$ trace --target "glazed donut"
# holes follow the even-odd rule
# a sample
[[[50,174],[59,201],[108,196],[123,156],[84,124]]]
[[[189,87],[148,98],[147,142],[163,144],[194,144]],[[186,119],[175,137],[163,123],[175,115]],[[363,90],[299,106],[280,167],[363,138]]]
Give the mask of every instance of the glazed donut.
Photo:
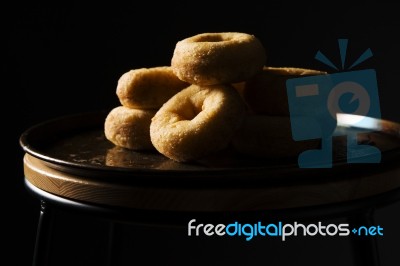
[[[240,125],[245,113],[245,108],[244,103],[236,90],[231,85],[205,86],[192,85],[178,93],[165,103],[152,119],[150,130],[151,141],[156,149],[167,157],[176,161],[181,162],[192,161],[220,150],[226,147],[233,136],[235,131]]]
[[[289,115],[289,111],[286,87],[286,81],[289,79],[303,76],[307,76],[327,74],[328,73],[316,70],[298,68],[284,67],[280,68],[276,67],[264,67],[263,71],[259,73],[246,82],[243,94],[246,103],[254,114],[262,114],[274,116],[277,115],[282,115],[286,116]]]
[[[170,98],[178,92],[189,85],[176,77],[170,67],[155,67],[153,68],[144,68],[132,70],[122,75],[118,82],[116,93],[122,105],[130,108],[143,109],[158,109]]]
[[[151,119],[154,115],[156,111],[148,110],[144,110],[132,109],[122,106],[113,109],[108,115],[105,121],[105,135],[107,139],[116,145],[122,147],[134,150],[145,150],[154,149],[154,148],[150,140],[150,127]]]
[[[234,83],[244,81],[250,78],[262,70],[266,59],[265,51],[261,43],[255,36],[243,33],[228,32],[224,33],[203,33],[180,41],[176,44],[171,63],[172,68],[175,74],[182,80],[192,84],[205,85],[210,85]]]
[[[278,116],[247,115],[245,118],[241,127],[237,130],[232,142],[235,150],[242,154],[256,157],[275,158],[292,158],[297,156],[303,151],[310,149],[317,149],[320,144],[320,140],[300,141],[295,141],[292,139],[290,117]]]

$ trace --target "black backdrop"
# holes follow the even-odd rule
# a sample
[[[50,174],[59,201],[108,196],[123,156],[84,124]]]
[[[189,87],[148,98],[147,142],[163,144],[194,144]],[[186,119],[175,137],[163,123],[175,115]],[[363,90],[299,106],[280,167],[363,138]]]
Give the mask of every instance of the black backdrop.
[[[293,4],[277,1],[255,4],[244,0],[239,4],[231,3],[227,6],[220,7],[202,2],[189,2],[183,5],[165,2],[161,5],[148,1],[147,3],[113,4],[88,4],[76,3],[44,5],[38,4],[19,5],[2,11],[6,27],[5,36],[6,48],[4,57],[7,86],[3,88],[3,100],[12,104],[14,108],[5,110],[4,117],[11,140],[4,140],[12,145],[8,157],[3,166],[12,173],[4,176],[4,188],[12,195],[7,197],[5,221],[11,222],[7,230],[14,236],[7,242],[9,247],[20,251],[21,256],[14,257],[14,260],[23,262],[30,261],[34,240],[37,218],[38,202],[27,194],[23,186],[22,159],[23,154],[18,144],[18,137],[28,127],[44,120],[67,114],[111,108],[119,104],[115,93],[116,83],[120,75],[130,69],[170,64],[175,43],[179,40],[198,33],[207,32],[237,31],[254,34],[263,42],[268,54],[267,64],[273,66],[291,66],[326,69],[324,65],[313,59],[316,51],[320,49],[335,62],[339,62],[337,38],[349,38],[348,62],[353,62],[366,48],[371,48],[375,56],[356,69],[373,68],[377,71],[382,114],[383,118],[400,121],[400,112],[398,106],[398,79],[400,75],[400,42],[397,37],[400,26],[400,19],[394,6],[375,2],[359,4],[308,3],[298,2]],[[398,208],[390,212],[390,220],[398,219]],[[397,263],[385,265],[397,265],[400,260],[397,255]]]

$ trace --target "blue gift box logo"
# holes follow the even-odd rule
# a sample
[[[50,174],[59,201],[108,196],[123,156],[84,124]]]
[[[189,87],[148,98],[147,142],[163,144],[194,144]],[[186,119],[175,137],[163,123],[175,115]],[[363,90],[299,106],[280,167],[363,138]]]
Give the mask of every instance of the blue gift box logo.
[[[343,114],[353,114],[351,126],[354,130],[346,131],[347,139],[347,163],[379,163],[381,159],[380,150],[376,147],[364,144],[357,144],[357,134],[366,130],[358,130],[370,117],[377,118],[381,117],[376,72],[372,68],[367,70],[350,71],[324,75],[302,77],[287,80],[286,84],[291,122],[292,136],[295,141],[299,141],[315,139],[321,139],[321,150],[309,150],[300,154],[298,159],[299,167],[304,168],[332,168],[332,136],[343,134],[335,131],[337,124],[337,117]],[[339,39],[339,45],[342,62],[342,69],[344,69],[347,44],[347,39]],[[372,56],[372,52],[369,48],[348,69],[352,68]],[[319,51],[315,58],[337,70],[336,66]]]

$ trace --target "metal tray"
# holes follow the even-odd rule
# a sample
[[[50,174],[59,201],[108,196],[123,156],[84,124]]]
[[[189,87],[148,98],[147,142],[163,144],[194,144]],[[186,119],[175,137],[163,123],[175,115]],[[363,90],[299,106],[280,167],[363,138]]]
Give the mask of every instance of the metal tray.
[[[366,173],[383,171],[383,167],[395,166],[400,157],[400,125],[393,122],[375,119],[374,127],[379,124],[379,130],[375,128],[367,128],[368,133],[362,133],[360,138],[371,142],[382,151],[382,162],[378,164],[347,164],[345,156],[346,143],[344,137],[334,137],[334,163],[332,169],[300,169],[297,164],[297,157],[292,157],[276,159],[266,158],[254,158],[238,154],[229,149],[203,159],[190,163],[177,163],[156,152],[137,152],[117,147],[106,139],[103,132],[104,120],[108,112],[93,112],[66,116],[42,123],[32,127],[21,135],[20,144],[25,152],[41,160],[53,168],[66,172],[99,178],[113,178],[117,180],[135,180],[157,181],[166,184],[198,181],[195,186],[208,183],[219,184],[226,186],[244,186],[248,184],[256,185],[260,182],[303,182],[310,179],[314,181],[332,178],[338,179]],[[344,133],[353,129],[343,121],[337,129]],[[338,171],[345,174],[337,175]]]

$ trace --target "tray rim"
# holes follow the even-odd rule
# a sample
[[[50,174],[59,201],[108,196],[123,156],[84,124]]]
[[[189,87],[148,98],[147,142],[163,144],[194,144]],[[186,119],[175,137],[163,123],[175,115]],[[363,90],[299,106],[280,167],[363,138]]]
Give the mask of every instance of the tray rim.
[[[262,166],[248,166],[228,168],[209,168],[205,167],[200,169],[182,169],[178,170],[174,169],[155,169],[135,168],[108,166],[102,166],[100,167],[95,165],[78,163],[56,158],[49,156],[38,150],[29,141],[30,134],[36,130],[54,123],[64,120],[77,118],[85,116],[94,116],[107,115],[108,111],[104,110],[100,111],[95,111],[65,115],[43,121],[30,127],[22,133],[19,139],[19,143],[25,153],[29,154],[49,164],[49,166],[58,168],[60,170],[74,170],[78,171],[82,170],[95,171],[101,171],[125,173],[150,174],[167,174],[179,176],[182,175],[187,175],[200,172],[209,175],[218,175],[222,173],[227,174],[243,174],[243,172],[248,174],[262,172],[280,172],[281,174],[297,172],[309,172],[309,173],[322,168],[298,168],[298,164],[289,164]],[[391,131],[394,137],[400,138],[400,123],[395,122],[383,119],[379,119],[380,122],[390,128],[395,128],[395,134]],[[349,166],[346,161],[335,163],[333,168],[327,168],[331,170],[334,170]],[[386,154],[393,152],[400,155],[400,148],[392,150],[386,152]],[[366,168],[370,168],[365,165],[362,165]]]

